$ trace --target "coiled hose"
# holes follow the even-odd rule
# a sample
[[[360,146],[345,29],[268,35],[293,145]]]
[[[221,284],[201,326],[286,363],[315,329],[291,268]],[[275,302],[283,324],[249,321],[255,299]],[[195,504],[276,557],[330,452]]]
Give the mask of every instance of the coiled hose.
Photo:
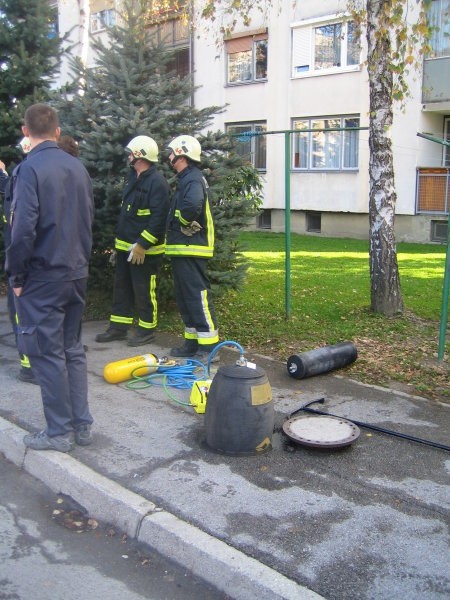
[[[203,380],[210,378],[211,364],[215,356],[220,349],[225,346],[232,346],[237,347],[240,353],[238,363],[245,364],[244,351],[241,345],[234,341],[228,340],[218,344],[211,352],[208,358],[206,365],[202,362],[191,358],[171,366],[166,366],[162,365],[158,367],[155,373],[143,376],[137,376],[135,373],[141,369],[138,366],[132,373],[133,379],[126,384],[127,389],[144,389],[153,386],[158,386],[163,387],[166,393],[171,400],[183,406],[192,406],[190,402],[183,402],[178,399],[170,392],[170,388],[182,390],[191,390],[195,381]]]

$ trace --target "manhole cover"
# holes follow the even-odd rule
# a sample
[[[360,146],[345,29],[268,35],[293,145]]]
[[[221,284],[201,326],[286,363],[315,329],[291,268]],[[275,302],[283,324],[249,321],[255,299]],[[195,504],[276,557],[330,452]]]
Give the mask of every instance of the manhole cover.
[[[306,446],[324,448],[336,448],[349,445],[355,441],[360,435],[360,429],[353,423],[343,418],[324,416],[299,416],[286,420],[283,425],[283,431],[289,438],[298,443]]]

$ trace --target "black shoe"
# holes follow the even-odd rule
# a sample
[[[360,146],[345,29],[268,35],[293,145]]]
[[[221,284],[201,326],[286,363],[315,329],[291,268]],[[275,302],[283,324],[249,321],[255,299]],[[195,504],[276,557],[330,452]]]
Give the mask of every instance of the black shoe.
[[[197,353],[198,349],[198,344],[197,340],[185,340],[184,345],[180,347],[172,348],[170,351],[170,355],[174,357],[193,357]]]
[[[118,340],[125,340],[127,336],[127,332],[125,329],[121,329],[112,327],[110,327],[104,333],[96,334],[95,341],[102,343]]]
[[[77,445],[86,446],[91,444],[93,440],[92,439],[91,425],[87,423],[79,425],[75,429],[75,441]]]
[[[38,384],[30,368],[24,367],[22,367],[19,372],[17,376],[17,379],[22,382],[38,385]]]
[[[128,340],[127,345],[134,347],[144,345],[149,343],[154,340],[155,336],[153,331],[149,331],[143,330],[145,331],[138,331]]]
[[[210,358],[211,352],[216,348],[218,344],[214,343],[214,344],[201,345],[200,343],[198,346],[198,350],[193,357],[195,359],[206,364]],[[214,363],[219,362],[219,356],[217,352],[216,352],[209,362]]]

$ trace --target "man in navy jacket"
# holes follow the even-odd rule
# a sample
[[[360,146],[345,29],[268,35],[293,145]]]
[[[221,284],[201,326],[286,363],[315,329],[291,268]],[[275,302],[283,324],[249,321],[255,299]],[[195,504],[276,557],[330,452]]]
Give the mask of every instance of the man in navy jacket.
[[[47,426],[42,432],[25,436],[24,442],[27,447],[37,450],[52,449],[68,453],[73,447],[73,441],[81,445],[91,444],[91,425],[93,420],[88,407],[86,358],[81,338],[81,325],[85,302],[88,266],[92,243],[93,197],[91,180],[85,168],[79,160],[58,148],[57,142],[60,132],[58,116],[54,109],[44,104],[34,104],[25,111],[23,133],[30,138],[31,150],[26,161],[20,164],[15,174],[10,218],[11,241],[6,251],[6,269],[15,297],[16,311],[18,315],[18,348],[29,357],[33,372],[41,388],[44,414]]]

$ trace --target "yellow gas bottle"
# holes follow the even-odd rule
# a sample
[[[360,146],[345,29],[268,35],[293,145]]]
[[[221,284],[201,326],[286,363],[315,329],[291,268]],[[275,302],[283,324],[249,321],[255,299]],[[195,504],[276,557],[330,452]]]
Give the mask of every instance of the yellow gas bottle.
[[[104,367],[103,376],[106,381],[113,384],[118,383],[132,379],[133,376],[140,377],[156,372],[159,365],[159,359],[153,354],[149,353],[144,355],[136,356],[109,363]]]

